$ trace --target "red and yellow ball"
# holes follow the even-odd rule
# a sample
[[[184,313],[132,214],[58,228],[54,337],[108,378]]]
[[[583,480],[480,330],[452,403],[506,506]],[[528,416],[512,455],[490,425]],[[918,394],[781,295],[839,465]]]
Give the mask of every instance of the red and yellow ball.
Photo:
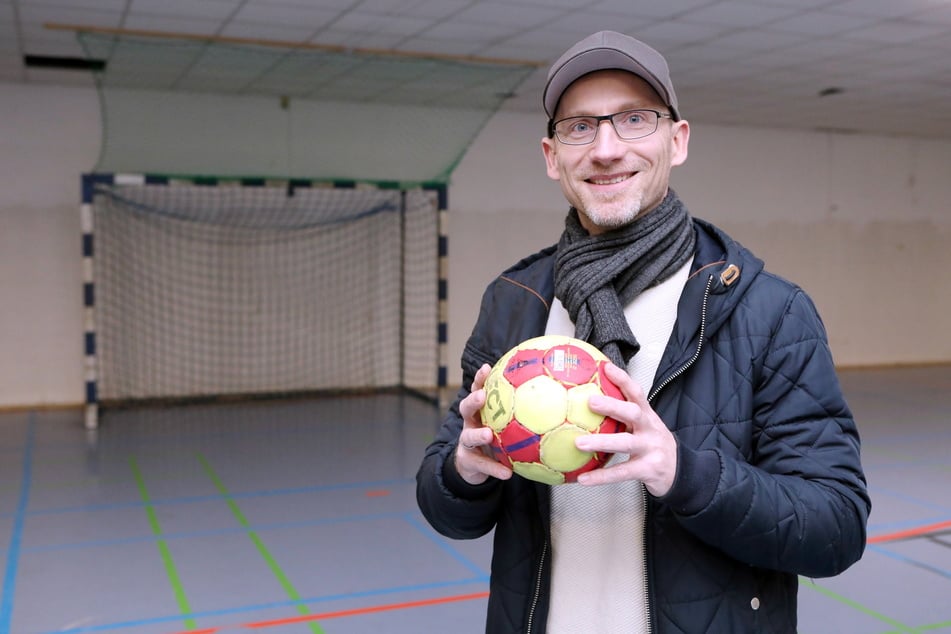
[[[626,426],[619,422],[591,411],[586,403],[592,394],[605,394],[623,400],[622,392],[604,375],[604,367],[610,360],[593,345],[571,337],[550,335],[530,339],[519,344],[502,356],[492,369],[485,383],[486,401],[481,411],[482,423],[493,430],[492,452],[496,459],[522,477],[552,485],[574,482],[580,474],[602,466],[610,458],[610,454],[580,451],[575,445],[575,438],[584,434],[623,432]]]

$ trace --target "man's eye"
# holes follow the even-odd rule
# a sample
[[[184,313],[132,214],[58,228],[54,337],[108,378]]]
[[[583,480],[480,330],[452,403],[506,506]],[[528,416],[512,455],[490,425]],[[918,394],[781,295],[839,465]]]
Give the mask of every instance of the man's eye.
[[[577,121],[572,125],[570,129],[572,133],[579,134],[583,134],[589,132],[592,126],[591,126],[590,122],[586,120]]]

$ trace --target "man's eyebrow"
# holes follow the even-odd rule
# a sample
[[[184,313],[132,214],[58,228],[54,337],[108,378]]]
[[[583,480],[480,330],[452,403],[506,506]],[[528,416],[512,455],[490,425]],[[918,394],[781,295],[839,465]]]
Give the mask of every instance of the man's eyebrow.
[[[601,116],[611,114],[615,114],[632,110],[656,110],[662,112],[666,111],[666,107],[660,105],[649,103],[633,103],[620,106],[618,109],[611,112],[606,112],[602,115],[587,111],[579,111],[573,114],[565,113],[557,117],[556,121],[564,118],[581,117],[588,117]]]

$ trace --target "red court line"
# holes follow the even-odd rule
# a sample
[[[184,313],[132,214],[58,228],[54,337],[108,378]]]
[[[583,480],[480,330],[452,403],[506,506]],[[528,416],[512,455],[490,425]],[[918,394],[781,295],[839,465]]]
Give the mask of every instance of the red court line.
[[[382,605],[323,613],[299,616],[267,621],[262,621],[233,626],[216,627],[198,630],[188,630],[179,632],[175,634],[214,634],[224,629],[261,629],[311,621],[324,620],[382,612],[429,606],[485,598],[489,596],[488,591],[468,594]]]
[[[951,520],[946,521],[888,534],[879,535],[867,539],[867,543],[871,544],[882,543],[913,537],[917,537],[942,530],[942,529],[951,528]]]

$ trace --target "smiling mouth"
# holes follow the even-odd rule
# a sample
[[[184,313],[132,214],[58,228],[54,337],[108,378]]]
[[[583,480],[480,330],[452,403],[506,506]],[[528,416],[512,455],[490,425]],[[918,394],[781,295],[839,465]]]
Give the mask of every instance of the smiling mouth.
[[[633,174],[621,174],[621,175],[594,177],[587,179],[587,182],[596,185],[611,185],[620,183],[632,177]]]

